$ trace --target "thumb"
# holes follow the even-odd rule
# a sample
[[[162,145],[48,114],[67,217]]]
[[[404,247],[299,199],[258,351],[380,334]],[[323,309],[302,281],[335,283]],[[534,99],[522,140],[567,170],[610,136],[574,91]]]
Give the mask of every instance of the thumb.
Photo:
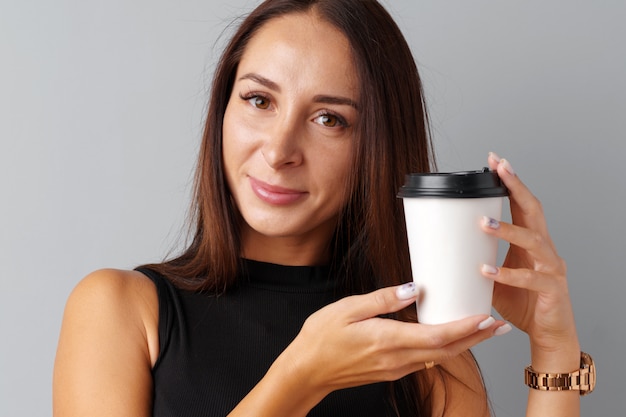
[[[348,297],[344,299],[347,304],[348,313],[348,319],[353,322],[360,321],[384,314],[396,312],[415,302],[418,295],[418,291],[413,281],[405,284],[397,286],[383,288],[367,294]]]

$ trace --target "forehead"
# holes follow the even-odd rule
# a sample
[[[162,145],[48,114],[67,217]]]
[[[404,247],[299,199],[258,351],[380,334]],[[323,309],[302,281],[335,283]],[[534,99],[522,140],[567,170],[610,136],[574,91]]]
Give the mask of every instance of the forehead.
[[[344,34],[333,25],[320,18],[313,12],[295,13],[271,19],[257,30],[246,46],[238,70],[239,74],[251,71],[262,73],[262,75],[279,83],[292,81],[297,82],[324,82],[328,88],[342,89],[344,94],[350,93],[354,96],[357,91],[357,77],[350,43]]]

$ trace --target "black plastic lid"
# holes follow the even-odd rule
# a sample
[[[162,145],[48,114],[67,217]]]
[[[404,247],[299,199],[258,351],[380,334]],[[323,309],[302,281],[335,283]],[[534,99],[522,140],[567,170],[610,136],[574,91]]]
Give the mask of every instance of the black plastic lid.
[[[446,173],[415,173],[406,175],[405,182],[398,193],[398,197],[404,198],[427,197],[456,198],[474,198],[497,197],[508,196],[508,191],[495,172],[489,170],[489,168],[483,168],[482,170],[476,171],[469,171]]]

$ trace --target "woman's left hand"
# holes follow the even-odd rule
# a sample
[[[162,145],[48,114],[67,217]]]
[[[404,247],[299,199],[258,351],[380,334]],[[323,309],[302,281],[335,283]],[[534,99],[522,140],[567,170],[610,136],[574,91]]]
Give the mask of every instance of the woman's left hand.
[[[483,274],[495,281],[494,294],[494,307],[504,318],[529,335],[533,351],[556,353],[566,347],[575,350],[579,350],[574,318],[567,283],[565,262],[559,256],[548,231],[541,203],[519,179],[508,161],[491,153],[488,160],[490,168],[496,172],[508,189],[512,219],[512,224],[486,220],[483,227],[486,232],[511,243],[502,268],[488,265],[483,267]]]

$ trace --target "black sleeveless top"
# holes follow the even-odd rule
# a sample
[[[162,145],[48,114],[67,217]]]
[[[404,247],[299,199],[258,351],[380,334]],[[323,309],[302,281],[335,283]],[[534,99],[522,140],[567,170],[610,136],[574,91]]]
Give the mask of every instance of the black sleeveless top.
[[[153,417],[187,417],[226,416],[262,378],[276,358],[296,336],[307,317],[324,306],[338,299],[336,286],[325,267],[291,267],[246,260],[237,286],[222,295],[216,296],[177,289],[165,277],[144,268],[138,268],[156,284],[159,303],[159,334],[160,354],[153,368]],[[309,417],[396,416],[388,400],[389,383],[380,383],[336,391],[330,394],[309,413]]]

